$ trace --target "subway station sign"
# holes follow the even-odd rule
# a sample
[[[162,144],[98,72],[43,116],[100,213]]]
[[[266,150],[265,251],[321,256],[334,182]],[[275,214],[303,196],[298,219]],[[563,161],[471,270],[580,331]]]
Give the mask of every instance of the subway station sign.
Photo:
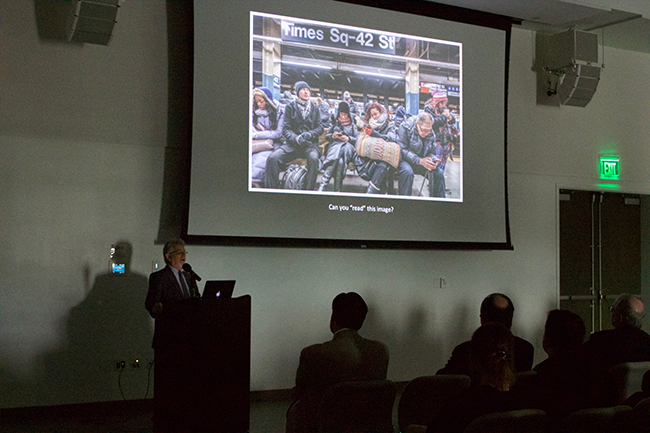
[[[360,30],[337,26],[330,26],[319,24],[313,24],[300,21],[296,22],[283,19],[281,26],[281,37],[283,41],[297,42],[314,45],[325,46],[341,49],[388,54],[395,54],[395,36],[380,32],[365,30]]]

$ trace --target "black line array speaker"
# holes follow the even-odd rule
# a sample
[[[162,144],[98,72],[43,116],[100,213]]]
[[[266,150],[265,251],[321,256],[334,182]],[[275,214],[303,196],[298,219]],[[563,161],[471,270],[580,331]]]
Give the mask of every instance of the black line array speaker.
[[[558,87],[557,92],[561,104],[570,106],[585,107],[591,100],[597,88],[599,81],[601,68],[597,66],[577,65],[572,65],[572,67],[566,69],[566,72],[561,83]]]
[[[67,36],[67,41],[81,42],[104,45],[108,45],[111,39],[118,16],[121,0],[73,0],[70,14],[68,15]]]

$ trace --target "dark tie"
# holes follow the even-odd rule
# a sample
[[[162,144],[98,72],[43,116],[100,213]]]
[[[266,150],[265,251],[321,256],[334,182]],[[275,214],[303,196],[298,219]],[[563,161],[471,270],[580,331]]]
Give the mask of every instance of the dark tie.
[[[182,290],[184,299],[192,297],[191,296],[185,278],[185,273],[184,271],[180,271],[179,278],[181,282]]]

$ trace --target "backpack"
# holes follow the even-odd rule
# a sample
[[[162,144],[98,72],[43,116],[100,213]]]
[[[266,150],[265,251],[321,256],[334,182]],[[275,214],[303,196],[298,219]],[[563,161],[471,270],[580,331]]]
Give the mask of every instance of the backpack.
[[[307,168],[304,166],[296,164],[291,164],[287,169],[282,180],[284,189],[300,190],[304,190],[306,181]]]

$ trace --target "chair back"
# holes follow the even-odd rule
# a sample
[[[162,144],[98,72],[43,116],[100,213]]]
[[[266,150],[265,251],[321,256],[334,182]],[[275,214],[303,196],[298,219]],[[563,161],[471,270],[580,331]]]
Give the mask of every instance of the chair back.
[[[401,395],[398,406],[398,423],[400,432],[404,432],[408,426],[413,424],[422,425],[428,425],[435,415],[448,400],[462,390],[470,387],[470,380],[469,376],[463,375],[438,375],[434,376],[421,376],[410,381],[405,388]]]
[[[317,419],[318,433],[358,433],[362,432],[375,433],[393,433],[392,414],[397,388],[394,382],[387,380],[375,380],[371,381],[364,381],[342,382],[334,385],[327,389],[320,402],[317,413]]]
[[[629,413],[625,414],[625,420],[624,431],[633,432],[650,432],[650,397],[640,401]]]
[[[523,410],[519,410],[485,414],[475,419],[465,428],[464,433],[483,433],[487,432],[494,433],[545,433],[546,427],[547,417],[544,411],[536,409],[527,409]]]
[[[607,398],[610,405],[619,405],[636,392],[642,390],[642,381],[644,373],[650,370],[650,362],[645,361],[643,362],[630,362],[618,364],[612,367],[608,370],[606,379],[607,383]]]
[[[594,408],[579,410],[568,415],[560,424],[558,431],[565,433],[620,433],[621,424],[632,410],[629,406],[613,406],[615,407]]]

